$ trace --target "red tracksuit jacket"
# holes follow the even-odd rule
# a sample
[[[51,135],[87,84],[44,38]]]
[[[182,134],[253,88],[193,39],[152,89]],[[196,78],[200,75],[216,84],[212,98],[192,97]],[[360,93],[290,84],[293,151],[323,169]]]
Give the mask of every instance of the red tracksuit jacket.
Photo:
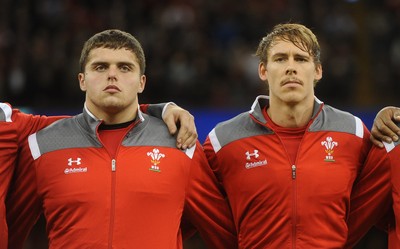
[[[368,130],[359,118],[326,105],[315,98],[313,116],[305,132],[298,150],[296,161],[292,164],[279,136],[270,127],[263,115],[262,111],[268,104],[268,98],[261,96],[256,99],[250,112],[243,113],[230,120],[218,124],[207,137],[204,148],[211,167],[224,188],[231,206],[239,242],[239,247],[244,249],[287,248],[309,249],[314,248],[344,248],[348,233],[347,221],[350,214],[350,209],[358,210],[359,219],[352,222],[355,231],[351,231],[352,236],[358,236],[365,232],[358,229],[370,217],[372,224],[382,216],[378,206],[386,207],[390,196],[389,175],[387,171],[379,172],[379,165],[373,164],[363,168],[370,146]],[[366,206],[350,208],[351,191],[355,191],[355,198],[360,205],[369,198],[368,192],[375,195],[383,194],[387,198],[379,203],[371,203],[372,213]],[[382,178],[383,183],[377,186],[373,182]]]
[[[2,197],[0,204],[0,213],[4,215],[0,220],[4,225],[0,225],[0,249],[7,248],[7,227],[5,224],[4,211],[4,199],[10,180],[12,173],[13,176],[7,196],[6,203],[7,210],[8,236],[9,243],[8,248],[13,249],[23,248],[24,242],[42,212],[41,203],[37,195],[37,185],[35,179],[35,175],[31,165],[33,161],[28,145],[27,136],[45,127],[54,121],[67,116],[49,117],[26,114],[22,113],[16,109],[12,109],[10,105],[6,104],[0,104],[1,108],[0,113],[0,134],[1,148],[0,152],[2,165],[0,167],[1,171],[0,182]],[[150,105],[140,105],[141,110],[154,116],[161,118],[165,104],[154,104]]]
[[[84,113],[71,118],[61,120],[29,137],[29,147],[35,161],[31,171],[35,172],[35,181],[37,185],[37,194],[42,201],[42,206],[46,220],[50,248],[130,248],[153,249],[182,248],[180,224],[182,214],[195,226],[211,248],[236,248],[235,230],[228,204],[217,187],[217,181],[210,168],[200,145],[184,151],[175,148],[175,138],[170,136],[164,123],[159,119],[139,113],[140,122],[127,133],[117,151],[116,157],[112,158],[98,138],[97,129],[101,121],[97,120],[85,108]]]

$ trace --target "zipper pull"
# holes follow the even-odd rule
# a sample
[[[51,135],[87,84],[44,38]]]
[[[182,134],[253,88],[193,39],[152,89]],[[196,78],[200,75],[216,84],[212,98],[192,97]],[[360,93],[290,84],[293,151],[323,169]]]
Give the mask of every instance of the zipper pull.
[[[116,160],[114,159],[112,159],[111,164],[111,168],[114,173],[116,170]]]
[[[294,165],[292,165],[292,179],[295,179],[296,177],[296,166]]]

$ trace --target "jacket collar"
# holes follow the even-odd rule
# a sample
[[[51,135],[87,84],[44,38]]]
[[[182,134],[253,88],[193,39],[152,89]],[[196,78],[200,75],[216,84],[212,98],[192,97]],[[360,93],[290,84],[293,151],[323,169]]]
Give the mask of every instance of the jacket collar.
[[[267,122],[264,116],[262,111],[264,108],[269,106],[269,96],[265,95],[259,95],[255,100],[252,105],[251,109],[249,112],[257,121],[263,124],[266,124]],[[313,119],[315,118],[324,104],[324,103],[314,96],[314,104],[312,118]]]
[[[83,112],[79,115],[77,117],[78,122],[86,131],[90,131],[93,135],[95,135],[97,131],[97,127],[104,121],[99,119],[92,113],[91,113],[85,103],[83,110]],[[138,124],[143,123],[145,120],[143,113],[140,110],[139,105],[138,108],[138,115],[136,116],[135,121],[138,121]]]

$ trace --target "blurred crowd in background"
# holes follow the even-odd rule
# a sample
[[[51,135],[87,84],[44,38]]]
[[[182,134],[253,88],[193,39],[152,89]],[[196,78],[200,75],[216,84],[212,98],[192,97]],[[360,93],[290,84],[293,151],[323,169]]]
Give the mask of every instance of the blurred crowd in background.
[[[257,77],[257,60],[253,55],[260,39],[276,24],[283,22],[299,22],[311,28],[318,37],[322,48],[323,78],[317,87],[317,95],[324,101],[337,107],[377,108],[390,104],[399,104],[400,50],[400,0],[325,0],[259,0],[239,1],[217,0],[210,1],[194,0],[150,0],[142,1],[120,0],[107,1],[101,0],[0,0],[0,98],[17,106],[27,106],[37,108],[82,108],[83,94],[79,89],[77,77],[80,52],[85,40],[95,33],[104,29],[117,28],[131,33],[139,39],[143,46],[147,57],[147,86],[139,101],[143,103],[172,100],[185,107],[248,108],[257,94],[267,93],[264,85]]]
[[[112,28],[122,29],[134,35],[143,45],[147,61],[147,83],[145,92],[140,97],[140,103],[172,101],[186,108],[248,109],[257,95],[267,93],[265,85],[259,80],[257,71],[258,61],[253,55],[261,38],[276,24],[284,22],[299,22],[311,28],[318,38],[322,49],[323,79],[318,83],[316,90],[317,96],[326,103],[347,110],[352,108],[377,110],[386,105],[400,105],[400,4],[400,0],[257,0],[238,1],[218,0],[209,1],[195,0],[112,0],[0,0],[0,97],[2,102],[9,102],[16,106],[44,110],[58,110],[62,115],[67,110],[81,110],[84,96],[79,87],[77,78],[79,57],[84,41],[97,32]],[[32,248],[38,248],[38,240]]]

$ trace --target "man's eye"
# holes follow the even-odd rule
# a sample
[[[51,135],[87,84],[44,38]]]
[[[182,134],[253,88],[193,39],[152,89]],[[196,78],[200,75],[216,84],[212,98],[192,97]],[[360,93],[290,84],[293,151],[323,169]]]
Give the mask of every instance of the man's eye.
[[[131,71],[131,68],[129,66],[125,65],[124,65],[120,67],[121,71],[126,72]]]
[[[295,60],[302,62],[307,62],[308,61],[307,58],[301,57],[300,57]]]
[[[98,71],[103,71],[107,68],[106,67],[102,65],[99,65],[95,67],[95,70]]]

